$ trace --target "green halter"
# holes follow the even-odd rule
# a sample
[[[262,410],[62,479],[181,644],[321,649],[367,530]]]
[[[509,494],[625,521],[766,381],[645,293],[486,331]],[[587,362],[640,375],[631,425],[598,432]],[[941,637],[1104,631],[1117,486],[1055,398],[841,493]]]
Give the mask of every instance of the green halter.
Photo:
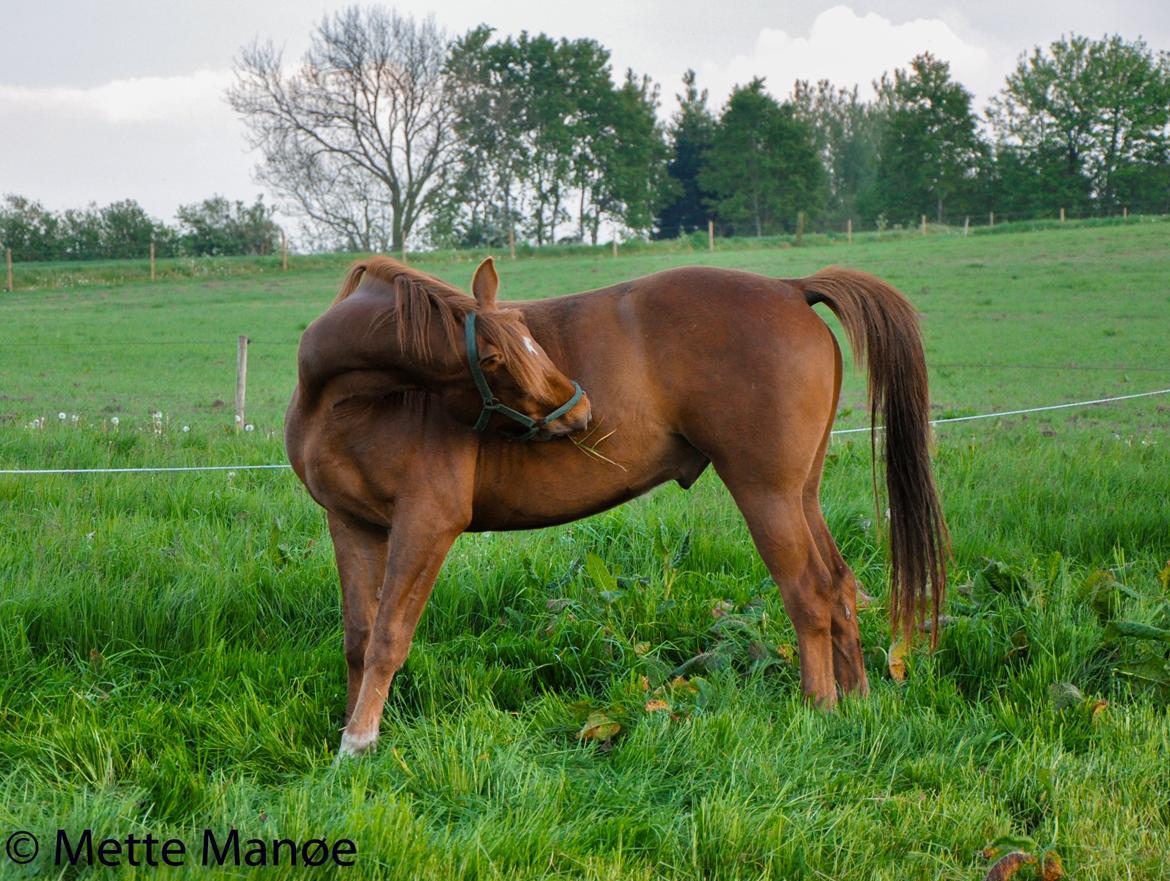
[[[536,420],[502,403],[491,391],[486,378],[479,363],[478,348],[475,331],[477,313],[470,311],[465,320],[465,336],[470,372],[483,401],[483,407],[473,429],[480,433],[486,429],[492,413],[497,412],[513,420],[528,430],[522,434],[513,437],[518,440],[528,440],[535,436],[542,428],[569,412],[581,399],[584,393],[580,385],[574,380],[570,380],[574,388],[574,393],[567,402],[540,419]]]

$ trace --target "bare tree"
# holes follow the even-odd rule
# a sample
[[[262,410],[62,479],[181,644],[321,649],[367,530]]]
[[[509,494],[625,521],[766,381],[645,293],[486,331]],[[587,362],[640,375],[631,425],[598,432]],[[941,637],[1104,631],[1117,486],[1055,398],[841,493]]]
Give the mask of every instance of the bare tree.
[[[363,10],[355,6],[326,17],[319,23],[299,67],[284,68],[281,53],[271,42],[254,42],[235,63],[236,82],[228,90],[226,99],[247,125],[251,145],[263,154],[255,175],[275,192],[285,208],[302,217],[311,235],[322,243],[336,243],[352,249],[398,251],[439,194],[435,186],[451,162],[453,150],[453,108],[443,70],[447,52],[447,36],[430,17],[420,22],[380,6]]]

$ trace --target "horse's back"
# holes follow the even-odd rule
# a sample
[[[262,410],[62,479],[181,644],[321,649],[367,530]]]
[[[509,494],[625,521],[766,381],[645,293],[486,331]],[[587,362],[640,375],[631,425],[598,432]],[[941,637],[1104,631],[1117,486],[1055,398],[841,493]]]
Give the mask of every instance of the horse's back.
[[[764,275],[709,267],[686,267],[662,272],[595,291],[527,304],[522,307],[547,350],[589,390],[596,415],[619,412],[625,424],[639,426],[633,434],[645,437],[656,432],[681,436],[713,461],[745,455],[749,445],[772,456],[782,436],[795,470],[809,467],[833,418],[840,377],[840,353],[832,333],[794,285]]]

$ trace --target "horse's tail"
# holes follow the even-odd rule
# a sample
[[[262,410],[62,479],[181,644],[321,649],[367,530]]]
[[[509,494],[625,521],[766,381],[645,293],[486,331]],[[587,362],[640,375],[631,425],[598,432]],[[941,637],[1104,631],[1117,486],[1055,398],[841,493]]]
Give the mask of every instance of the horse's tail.
[[[354,263],[343,282],[333,302],[335,304],[347,298],[357,288],[360,283],[361,279],[367,268],[367,261],[361,260]]]
[[[884,457],[889,508],[892,581],[890,611],[892,629],[909,641],[926,610],[928,591],[931,602],[931,646],[937,645],[939,609],[945,593],[949,535],[932,473],[929,455],[929,404],[925,358],[916,313],[904,296],[891,286],[867,273],[831,266],[807,278],[793,281],[810,305],[823,301],[835,314],[846,331],[856,364],[867,364],[875,491],[877,480],[877,436],[879,422],[884,428]]]

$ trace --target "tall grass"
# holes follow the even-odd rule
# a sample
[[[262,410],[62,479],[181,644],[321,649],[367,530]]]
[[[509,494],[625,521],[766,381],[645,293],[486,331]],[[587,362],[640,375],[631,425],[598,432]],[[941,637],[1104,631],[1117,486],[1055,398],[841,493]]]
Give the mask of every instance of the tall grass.
[[[890,677],[884,552],[869,490],[868,444],[863,435],[833,442],[822,493],[831,531],[875,602],[859,613],[872,696],[823,715],[800,701],[793,630],[725,488],[709,473],[687,493],[671,485],[613,511],[553,530],[463,536],[442,571],[407,664],[394,683],[377,754],[334,767],[345,696],[336,577],[322,515],[288,472],[0,478],[0,838],[22,828],[41,836],[42,854],[24,870],[0,857],[0,877],[76,876],[51,864],[54,829],[120,837],[147,832],[197,842],[205,827],[258,838],[352,838],[358,849],[354,878],[982,878],[990,865],[979,850],[1009,833],[1056,851],[1075,879],[1163,879],[1170,840],[1167,646],[1156,635],[1170,626],[1170,458],[1164,401],[1149,399],[1097,411],[940,428],[935,462],[954,540],[953,584],[938,652],[912,651],[904,684]],[[932,362],[1069,359],[1155,366],[1165,355],[1166,242],[1147,227],[1148,240],[1106,229],[858,248],[873,270],[895,275],[923,311]],[[126,347],[101,357],[82,345],[61,368],[10,347],[0,357],[2,467],[279,462],[278,393],[287,394],[288,366],[259,373],[255,432],[237,434],[187,404],[208,396],[207,363],[183,348],[157,363]],[[160,311],[140,284],[80,294],[24,293],[8,307],[10,338],[33,343],[49,328],[65,341],[115,342],[130,331],[125,317],[228,338],[249,315],[289,335],[330,296],[324,271],[232,290],[176,283]],[[940,413],[1131,387],[1115,373],[935,368]],[[527,297],[543,290],[655,268],[655,255],[612,261],[517,261],[511,294]],[[164,418],[125,408],[116,427],[102,407],[123,387],[154,390]],[[760,252],[758,268],[777,274],[803,267],[785,252]],[[620,727],[609,737],[587,737],[591,717]],[[190,861],[169,877],[204,877],[208,871]],[[283,866],[266,875],[301,878],[314,871]],[[54,394],[67,418],[44,409]]]

